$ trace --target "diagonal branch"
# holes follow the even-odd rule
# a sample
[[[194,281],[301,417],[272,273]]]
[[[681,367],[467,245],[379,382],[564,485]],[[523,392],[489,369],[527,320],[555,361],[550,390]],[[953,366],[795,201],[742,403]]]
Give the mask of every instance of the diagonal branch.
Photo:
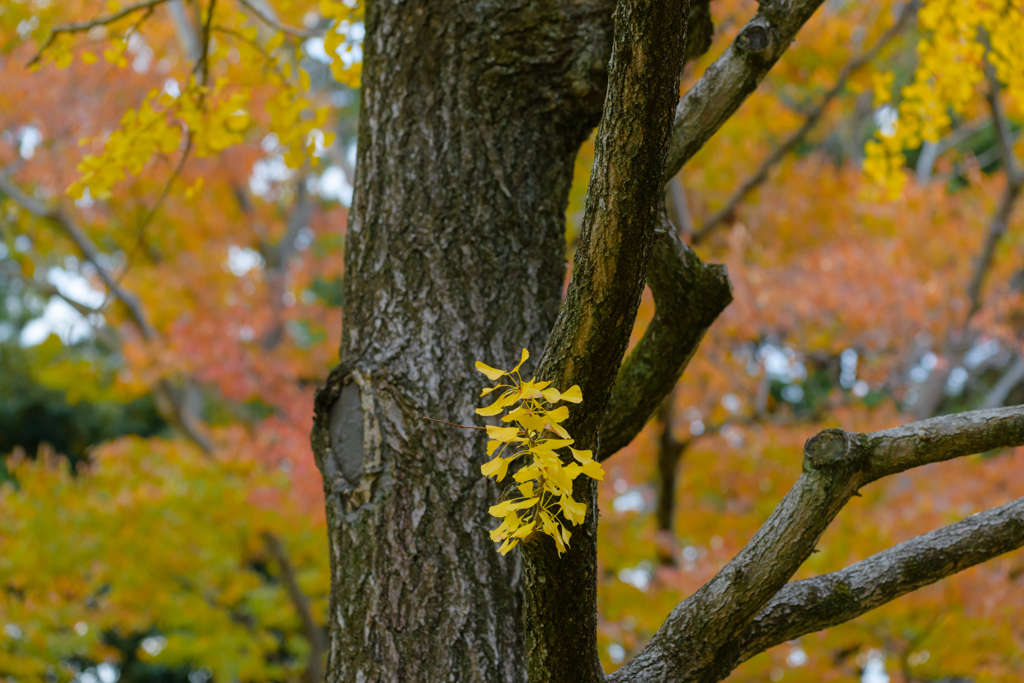
[[[157,332],[146,316],[139,301],[131,294],[122,288],[118,280],[101,262],[99,251],[93,242],[77,224],[60,209],[47,207],[41,202],[23,192],[4,174],[0,173],[0,191],[32,214],[50,222],[63,232],[77,247],[85,260],[93,266],[108,289],[127,308],[131,320],[146,341],[154,341],[157,337]],[[185,405],[184,397],[165,377],[156,384],[155,391],[158,399],[165,404],[165,413],[181,432],[207,455],[213,452],[212,444],[199,427],[195,418]]]
[[[324,30],[307,30],[299,29],[282,24],[269,12],[259,6],[251,0],[238,0],[239,3],[255,15],[259,20],[272,29],[296,38],[309,38],[318,37],[324,35]]]
[[[309,600],[298,584],[296,572],[281,541],[272,533],[264,532],[263,537],[266,547],[281,569],[282,577],[291,600],[302,622],[307,640],[310,644],[308,671],[310,683],[320,683],[325,680],[324,662],[326,657],[327,639],[323,628],[318,624],[313,615]]]
[[[763,0],[754,18],[747,23],[724,53],[707,69],[697,82],[681,99],[676,109],[675,120],[665,173],[665,179],[676,175],[682,167],[725,122],[757,87],[762,79],[788,48],[799,30],[811,17],[824,0]]]
[[[800,636],[846,622],[908,593],[1008,552],[1024,547],[1024,497],[1008,504],[973,515],[962,521],[914,538],[837,572],[787,584],[755,618],[723,659],[720,671],[704,680],[722,680],[734,668],[751,657],[769,648]]]
[[[88,21],[59,26],[53,28],[47,40],[27,64],[30,67],[39,62],[44,52],[52,45],[59,35],[85,32],[96,27],[108,25],[139,11],[151,11],[156,7],[170,0],[143,0],[143,1],[130,5],[110,15],[101,17]]]
[[[707,220],[693,236],[692,243],[697,244],[732,215],[747,195],[765,181],[771,168],[793,149],[802,142],[822,117],[828,106],[845,88],[847,81],[853,73],[872,61],[891,41],[901,33],[916,13],[919,6],[918,0],[911,0],[902,9],[896,21],[879,39],[872,47],[849,61],[842,67],[833,86],[807,115],[802,125],[795,131],[764,160],[756,171],[735,191],[722,208]]]
[[[599,459],[606,459],[630,442],[643,427],[678,381],[711,324],[732,300],[732,289],[724,265],[705,265],[683,241],[662,214],[662,223],[647,278],[655,300],[655,314],[640,341],[623,363],[620,369],[600,433]]]
[[[718,669],[720,658],[759,612],[769,603],[811,553],[827,526],[861,487],[884,477],[919,466],[1006,447],[1024,445],[1024,406],[945,416],[871,434],[846,433],[838,429],[825,430],[807,441],[804,448],[803,473],[755,536],[715,577],[675,608],[644,650],[609,680],[638,682],[658,680],[703,681]]]
[[[999,99],[1000,86],[990,69],[986,69],[990,87],[986,96],[1007,176],[1007,182],[998,206],[991,216],[981,249],[975,261],[970,281],[967,287],[968,311],[955,337],[951,331],[947,336],[947,345],[946,355],[959,359],[968,351],[976,338],[971,329],[971,322],[983,306],[983,287],[993,264],[997,247],[1007,231],[1012,213],[1024,187],[1024,176],[1018,172],[1009,131],[1009,126],[1001,110]],[[946,363],[945,368],[935,370],[921,388],[913,411],[918,419],[924,419],[934,414],[940,407],[949,376],[956,362]]]
[[[34,215],[49,221],[57,227],[76,245],[83,256],[97,271],[101,279],[108,288],[125,306],[145,339],[152,340],[155,336],[155,331],[145,315],[137,299],[118,285],[116,278],[101,264],[98,250],[85,233],[65,214],[59,209],[49,208],[39,201],[23,192],[6,177],[0,174],[0,191]]]

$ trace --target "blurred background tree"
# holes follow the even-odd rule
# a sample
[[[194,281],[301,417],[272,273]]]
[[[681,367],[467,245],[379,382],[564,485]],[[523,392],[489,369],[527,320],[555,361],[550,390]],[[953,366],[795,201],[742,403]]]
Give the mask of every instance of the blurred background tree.
[[[0,505],[0,676],[12,681],[321,681],[329,575],[321,483],[308,444],[314,385],[338,359],[344,224],[354,176],[362,13],[354,3],[289,0],[164,0],[132,4],[14,0],[0,5]],[[605,667],[614,668],[644,644],[673,605],[711,577],[756,530],[800,471],[802,441],[825,426],[868,431],[939,413],[1024,402],[1019,131],[1024,114],[1020,83],[995,72],[941,111],[947,119],[930,141],[904,138],[912,92],[945,2],[911,3],[826,3],[745,105],[668,186],[672,220],[705,261],[727,263],[737,299],[716,323],[657,420],[612,462],[600,493],[601,635]],[[1016,553],[919,591],[846,625],[774,649],[741,666],[731,680],[1017,681],[1024,666],[1024,560]],[[800,576],[832,571],[906,538],[1023,495],[1024,454],[1006,452],[948,462],[871,487],[836,520]],[[711,49],[686,68],[685,90],[721,52],[756,8],[753,0],[715,0]],[[589,143],[580,154],[567,220],[568,259],[577,235],[592,153]],[[653,309],[648,295],[634,336],[638,339]],[[1006,20],[1020,22],[1021,6],[1010,4]]]

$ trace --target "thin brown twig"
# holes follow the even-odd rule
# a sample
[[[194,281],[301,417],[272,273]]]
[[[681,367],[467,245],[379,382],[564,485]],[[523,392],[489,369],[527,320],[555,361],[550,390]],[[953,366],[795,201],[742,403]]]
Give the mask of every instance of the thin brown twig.
[[[207,17],[205,22],[202,26],[202,40],[200,57],[194,66],[192,72],[194,75],[201,67],[201,84],[205,86],[207,84],[209,75],[209,49],[211,33],[211,28],[216,4],[216,0],[210,0]]]
[[[849,61],[841,70],[834,85],[824,96],[817,106],[808,113],[803,124],[795,131],[763,161],[755,173],[748,178],[732,195],[723,207],[706,221],[692,236],[692,245],[702,241],[714,230],[728,219],[747,195],[766,180],[770,169],[803,140],[819,121],[830,103],[843,91],[850,76],[875,58],[884,47],[902,32],[919,7],[918,0],[911,0],[902,9],[896,21],[879,39],[871,48]]]
[[[138,11],[147,10],[151,13],[155,7],[165,3],[170,0],[144,0],[105,17],[100,17],[89,21],[59,26],[52,29],[47,40],[40,48],[26,66],[32,67],[41,59],[43,52],[53,44],[58,35],[66,33],[81,33],[96,27],[108,25],[117,21]]]
[[[282,24],[256,6],[248,0],[238,0],[239,4],[246,8],[256,16],[261,21],[269,27],[275,30],[297,38],[310,38],[322,36],[325,31],[313,30],[305,30],[287,26]]]
[[[435,422],[463,429],[486,430],[486,427],[482,427],[462,425],[432,418],[421,416],[421,419],[424,420]]]
[[[282,82],[287,82],[288,78],[276,60],[256,41],[249,38],[237,30],[218,25],[211,26],[211,31],[231,36],[249,45],[258,51],[264,59],[269,67],[281,78]]]

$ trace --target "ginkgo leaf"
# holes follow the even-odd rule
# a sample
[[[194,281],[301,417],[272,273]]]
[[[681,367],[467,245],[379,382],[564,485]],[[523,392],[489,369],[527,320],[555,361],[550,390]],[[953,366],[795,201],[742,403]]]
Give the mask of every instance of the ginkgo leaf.
[[[502,481],[507,471],[510,459],[504,458],[499,456],[481,466],[481,473],[486,477],[494,477],[498,482]]]
[[[567,390],[561,393],[560,396],[561,400],[576,403],[582,402],[582,393],[580,388],[578,385],[574,385]]]
[[[553,410],[547,412],[547,418],[553,423],[560,423],[569,418],[569,411],[567,406],[561,406]]]
[[[575,459],[581,463],[585,464],[591,462],[593,459],[593,455],[591,450],[577,450],[570,447],[569,449]]]
[[[529,354],[527,349],[523,348],[521,353],[521,357],[519,363],[511,370],[509,374],[516,373],[523,364],[529,358]]]
[[[561,398],[561,393],[557,389],[553,388],[542,389],[541,392],[545,400],[550,403],[554,403],[558,402]]]
[[[489,437],[494,440],[500,442],[510,442],[519,438],[520,432],[519,427],[499,427],[487,424],[486,429]]]
[[[504,394],[487,407],[481,408],[475,410],[476,414],[487,417],[499,414],[509,405],[515,402],[516,398],[514,391]]]
[[[505,372],[487,365],[480,361],[476,361],[475,365],[476,369],[493,381],[498,379],[507,373]]]

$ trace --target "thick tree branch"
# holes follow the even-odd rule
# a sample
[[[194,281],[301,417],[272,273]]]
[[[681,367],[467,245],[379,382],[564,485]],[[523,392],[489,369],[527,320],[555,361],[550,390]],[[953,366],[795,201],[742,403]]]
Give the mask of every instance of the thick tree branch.
[[[802,142],[822,117],[830,103],[845,89],[847,81],[852,74],[870,62],[896,37],[902,32],[916,13],[919,6],[918,0],[911,0],[902,9],[895,22],[875,43],[872,47],[849,61],[842,67],[833,86],[813,109],[807,113],[804,123],[795,131],[764,160],[759,167],[732,195],[721,209],[709,218],[693,236],[692,243],[696,244],[703,240],[717,227],[728,219],[747,195],[765,181],[771,168],[795,147]]]
[[[622,364],[600,433],[599,459],[605,459],[629,443],[643,427],[675,385],[712,323],[732,300],[732,290],[724,265],[705,265],[661,216],[663,220],[647,279],[655,300],[655,314],[641,340]]]
[[[806,442],[802,475],[752,539],[714,578],[676,607],[645,649],[609,680],[616,681],[651,681],[655,680],[704,681],[718,670],[718,660],[755,615],[761,611],[807,559],[830,522],[861,487],[879,479],[918,466],[1005,447],[1024,445],[1024,406],[946,416],[870,434],[847,433],[837,429],[825,430]]]
[[[689,3],[684,1],[619,0],[615,11],[614,38],[605,101],[598,134],[580,241],[575,255],[572,281],[536,374],[561,389],[579,384],[584,401],[573,409],[566,427],[577,440],[577,448],[591,448],[630,337],[652,254],[659,205],[662,200],[665,160],[684,57],[684,43]],[[574,530],[569,551],[559,559],[553,544],[544,539],[523,546],[525,599],[523,614],[529,679],[539,681],[590,682],[603,680],[596,644],[596,487],[589,477],[577,478],[573,497],[589,504],[585,523]]]
[[[908,593],[996,557],[1024,546],[1024,497],[1006,505],[973,515],[960,522],[914,538],[837,572],[787,584],[756,617],[723,659],[723,665],[717,674],[704,680],[722,680],[736,666],[760,652],[789,640],[848,621]]]
[[[665,173],[666,178],[674,176],[682,167],[725,122],[757,87],[762,79],[786,50],[798,32],[824,0],[764,0],[754,18],[746,24],[729,47],[704,73],[698,81],[683,97],[678,104]]]
[[[281,541],[271,532],[263,532],[264,542],[269,552],[281,569],[282,577],[291,600],[302,622],[304,631],[310,646],[309,662],[307,669],[310,683],[321,683],[325,678],[325,662],[327,642],[325,631],[317,622],[313,615],[309,600],[298,584],[296,572]]]

